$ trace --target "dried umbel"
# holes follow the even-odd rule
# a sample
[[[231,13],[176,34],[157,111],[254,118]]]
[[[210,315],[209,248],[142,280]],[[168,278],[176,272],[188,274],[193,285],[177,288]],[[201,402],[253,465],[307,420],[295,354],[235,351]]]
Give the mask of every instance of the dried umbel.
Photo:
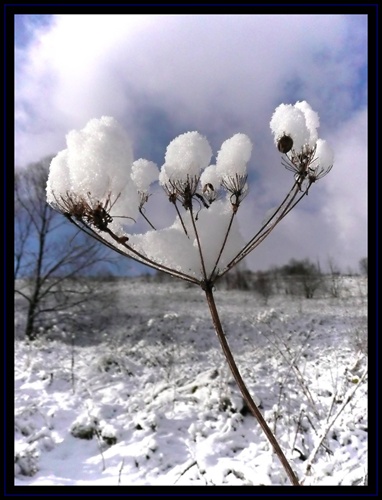
[[[74,218],[74,219],[98,230],[102,232],[106,232],[110,231],[108,225],[113,222],[113,218],[110,214],[110,211],[118,199],[119,195],[115,198],[114,202],[111,201],[111,193],[109,193],[104,201],[96,200],[92,200],[90,193],[87,194],[87,197],[74,195],[68,192],[67,191],[66,196],[60,196],[60,200],[56,197],[54,208],[70,219]],[[122,218],[127,218],[129,217],[122,216]]]
[[[282,159],[282,165],[289,170],[295,173],[295,180],[299,190],[307,194],[312,183],[325,176],[331,169],[333,165],[333,154],[328,144],[323,140],[318,138],[317,129],[319,125],[319,120],[318,116],[306,102],[305,100],[292,105],[281,104],[274,112],[270,125],[275,139],[275,143],[279,151],[285,155]]]
[[[236,213],[241,203],[247,194],[248,192],[247,175],[240,175],[236,173],[233,177],[227,177],[222,179],[221,184],[230,194],[229,198],[232,206],[232,210]]]
[[[237,367],[223,330],[215,304],[213,291],[215,283],[258,246],[309,191],[310,186],[329,172],[333,164],[333,155],[325,141],[318,139],[317,128],[319,124],[318,116],[304,100],[292,106],[283,104],[276,109],[270,124],[278,150],[283,154],[282,165],[294,173],[294,179],[284,198],[247,241],[241,236],[237,222],[238,214],[249,189],[247,168],[252,152],[252,143],[245,134],[236,134],[224,142],[216,156],[216,164],[210,164],[212,151],[207,139],[197,132],[189,132],[174,139],[167,148],[164,163],[159,171],[154,163],[144,159],[133,161],[132,151],[125,133],[114,119],[109,117],[93,120],[80,132],[71,132],[67,137],[68,147],[52,160],[47,187],[47,201],[77,226],[118,253],[160,271],[201,287],[205,294],[215,329],[228,364],[246,403],[261,426],[293,485],[299,485],[298,480],[276,439],[250,395]],[[157,181],[175,210],[173,222],[167,227],[152,222],[149,210],[144,209],[152,198],[149,187]],[[137,223],[140,214],[150,227],[146,232],[127,232],[128,227]]]

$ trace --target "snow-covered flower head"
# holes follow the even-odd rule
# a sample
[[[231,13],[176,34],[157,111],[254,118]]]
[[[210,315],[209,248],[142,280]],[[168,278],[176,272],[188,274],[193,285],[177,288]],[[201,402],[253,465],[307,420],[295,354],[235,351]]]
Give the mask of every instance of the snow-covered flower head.
[[[174,203],[178,199],[187,210],[192,206],[192,198],[195,194],[198,187],[200,177],[202,170],[208,166],[212,155],[212,150],[207,139],[198,132],[195,131],[182,134],[171,141],[166,150],[165,158],[165,162],[161,169],[159,177],[159,182],[162,186],[169,197],[170,201]]]
[[[141,158],[133,162],[132,169],[131,178],[135,184],[139,192],[143,192],[144,193],[148,191],[149,187],[153,182],[157,181],[159,176],[159,172],[157,166],[154,162],[146,160]]]
[[[319,116],[306,101],[298,101],[295,105],[287,104],[282,104],[277,107],[271,119],[270,124],[276,146],[281,153],[285,154],[282,164],[289,170],[295,172],[296,180],[301,190],[304,181],[308,178],[306,193],[312,182],[325,175],[329,172],[332,167],[334,157],[329,146],[325,142],[318,138]]]
[[[112,215],[124,217],[126,222],[134,220],[138,212],[139,198],[137,189],[130,176],[133,157],[131,142],[129,137],[119,123],[112,117],[104,116],[99,119],[91,119],[82,130],[74,130],[68,133],[66,138],[67,148],[59,153],[52,159],[47,185],[47,201],[54,207],[66,213],[72,213],[78,218],[82,211],[85,219],[97,221],[97,215],[103,214],[103,220],[99,224],[101,228],[112,221]],[[108,218],[101,210],[108,212]],[[94,219],[92,213],[96,214]]]
[[[90,120],[82,130],[71,131],[67,136],[67,148],[57,154],[51,163],[47,187],[47,201],[76,225],[119,252],[153,268],[195,283],[211,283],[241,260],[261,242],[295,203],[298,188],[306,194],[310,185],[325,175],[333,165],[333,153],[326,142],[318,138],[319,117],[304,100],[293,105],[281,104],[272,115],[271,128],[279,151],[283,153],[283,165],[294,172],[296,181],[284,201],[267,219],[264,225],[247,244],[242,241],[236,215],[243,200],[248,192],[248,176],[247,169],[253,147],[248,135],[239,132],[223,142],[216,156],[216,164],[210,164],[212,149],[207,139],[197,131],[184,133],[172,140],[166,149],[160,172],[154,162],[141,158],[134,161],[131,143],[127,134],[115,119],[107,116]],[[169,227],[161,227],[160,212],[145,206],[151,196],[150,187],[157,180],[173,206],[175,219]],[[138,232],[130,231],[128,235],[124,226],[137,222]],[[141,233],[141,223],[148,224],[151,228]]]
[[[229,192],[233,209],[236,210],[248,191],[247,180],[247,165],[252,153],[252,141],[244,134],[238,133],[223,143],[217,156],[216,167],[217,175],[220,177],[222,186]]]
[[[306,123],[305,116],[301,109],[299,109],[295,106],[288,104],[281,104],[276,109],[272,117],[270,124],[271,129],[274,136],[275,143],[277,146],[279,142],[284,136],[292,138],[294,148],[300,150],[309,143],[310,137],[310,133]]]
[[[218,175],[223,179],[233,178],[237,175],[243,177],[247,175],[247,164],[251,156],[252,150],[252,144],[249,138],[245,134],[239,133],[224,141],[217,156],[216,167]]]
[[[194,177],[199,179],[202,170],[208,166],[212,155],[212,150],[207,139],[198,132],[194,131],[180,135],[170,142],[166,150],[165,159],[165,163],[162,167],[169,179],[174,182],[185,182],[189,178]]]

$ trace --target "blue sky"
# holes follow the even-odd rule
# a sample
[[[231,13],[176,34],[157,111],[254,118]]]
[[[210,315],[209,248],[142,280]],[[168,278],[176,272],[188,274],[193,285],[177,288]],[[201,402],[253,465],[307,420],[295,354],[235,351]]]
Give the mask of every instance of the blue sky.
[[[320,115],[320,136],[331,143],[336,159],[332,173],[317,183],[303,202],[247,260],[248,266],[256,270],[286,263],[291,258],[309,258],[324,265],[330,257],[344,270],[357,270],[359,260],[367,254],[367,17],[362,15],[96,15],[67,14],[58,16],[23,15],[15,17],[16,39],[15,109],[16,167],[22,167],[65,148],[65,136],[71,129],[84,127],[89,119],[107,114],[113,116],[123,124],[132,137],[136,158],[143,156],[162,165],[167,144],[177,135],[190,130],[197,130],[207,136],[216,154],[224,140],[239,132],[247,133],[255,145],[250,165],[252,186],[241,215],[242,233],[253,233],[253,223],[262,220],[264,213],[282,198],[291,182],[290,174],[281,167],[279,154],[273,143],[268,121],[278,104],[306,100]],[[170,221],[171,213],[166,211],[159,215]],[[151,209],[157,209],[152,196]]]

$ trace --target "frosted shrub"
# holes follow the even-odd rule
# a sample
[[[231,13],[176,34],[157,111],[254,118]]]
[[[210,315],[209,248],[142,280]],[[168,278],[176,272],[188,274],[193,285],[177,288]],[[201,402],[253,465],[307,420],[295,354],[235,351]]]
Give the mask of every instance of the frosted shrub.
[[[47,187],[47,200],[50,205],[87,233],[122,255],[201,287],[205,292],[215,329],[232,373],[251,412],[257,419],[279,458],[292,484],[300,485],[279,445],[246,387],[227,342],[214,301],[213,288],[217,280],[225,274],[257,247],[308,192],[312,184],[328,173],[333,166],[333,153],[326,142],[318,138],[319,117],[304,100],[293,105],[282,104],[276,108],[270,123],[276,146],[282,154],[281,164],[295,175],[285,197],[247,241],[242,238],[237,221],[237,214],[248,192],[248,167],[253,147],[251,140],[244,134],[238,133],[224,142],[217,153],[215,164],[211,164],[212,150],[208,140],[196,131],[188,132],[177,137],[168,145],[161,170],[152,162],[142,158],[134,161],[130,139],[116,120],[110,117],[91,120],[82,131],[71,131],[67,136],[67,149],[58,153],[51,163]],[[168,227],[160,228],[146,210],[151,194],[151,186],[158,182],[174,209],[174,219]],[[140,216],[146,221],[149,230],[139,233],[134,229]]]

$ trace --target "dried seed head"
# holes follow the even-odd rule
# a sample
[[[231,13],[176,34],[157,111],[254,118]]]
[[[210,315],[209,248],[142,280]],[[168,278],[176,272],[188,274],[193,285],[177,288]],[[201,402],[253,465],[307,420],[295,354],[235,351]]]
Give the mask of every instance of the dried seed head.
[[[286,135],[284,135],[278,140],[277,147],[280,152],[284,154],[288,153],[292,148],[293,146],[293,140],[290,136]]]

